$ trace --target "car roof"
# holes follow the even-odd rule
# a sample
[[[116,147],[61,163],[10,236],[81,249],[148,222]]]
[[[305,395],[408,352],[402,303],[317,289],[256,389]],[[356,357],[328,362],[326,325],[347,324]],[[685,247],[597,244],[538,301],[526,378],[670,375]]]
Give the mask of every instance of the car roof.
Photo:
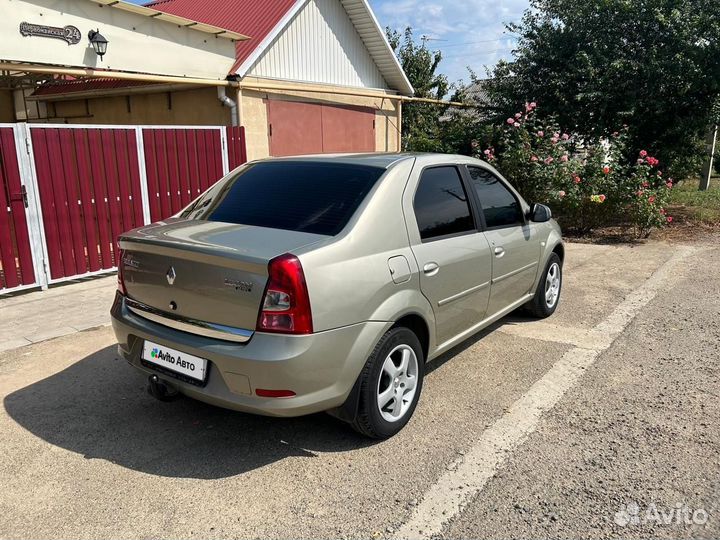
[[[314,162],[319,163],[326,162],[361,165],[382,168],[387,168],[401,161],[422,157],[431,159],[436,158],[439,163],[445,163],[453,161],[466,161],[472,158],[464,156],[435,153],[403,152],[396,153],[377,152],[375,153],[349,153],[305,155],[281,157],[273,157],[260,160],[259,162],[278,161]]]

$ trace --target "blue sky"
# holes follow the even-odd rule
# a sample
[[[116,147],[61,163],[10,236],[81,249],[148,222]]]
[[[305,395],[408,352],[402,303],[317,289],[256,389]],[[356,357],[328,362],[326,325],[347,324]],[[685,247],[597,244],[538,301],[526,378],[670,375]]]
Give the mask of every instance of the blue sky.
[[[468,65],[480,78],[485,78],[485,66],[492,66],[500,59],[509,57],[515,40],[505,32],[504,23],[518,21],[528,5],[528,0],[369,0],[380,24],[401,30],[408,26],[413,28],[418,39],[427,35],[429,48],[442,50],[444,58],[440,66],[440,72],[445,73],[451,82],[461,79],[468,81]],[[141,0],[129,0],[135,3],[145,3]]]
[[[515,40],[505,32],[504,23],[519,21],[523,12],[528,6],[528,0],[370,0],[371,5],[381,25],[401,29],[410,26],[418,39],[424,35],[429,38],[428,47],[441,50],[444,56],[439,71],[445,73],[451,82],[459,79],[468,80],[468,65],[481,78],[485,77],[485,66],[492,66],[500,59],[509,58]]]

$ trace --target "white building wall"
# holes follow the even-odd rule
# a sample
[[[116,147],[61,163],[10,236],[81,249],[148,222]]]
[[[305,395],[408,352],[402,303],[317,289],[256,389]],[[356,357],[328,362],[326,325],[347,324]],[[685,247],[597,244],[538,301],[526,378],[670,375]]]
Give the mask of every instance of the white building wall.
[[[249,76],[312,82],[355,87],[388,89],[387,84],[346,12],[339,0],[310,0],[296,16],[268,49],[247,72]]]
[[[77,67],[99,68],[111,70],[224,80],[235,62],[235,44],[231,39],[215,38],[210,34],[161,20],[84,0],[0,0],[0,60]],[[19,29],[22,22],[60,27],[71,25],[77,27],[82,37],[78,43],[69,44],[60,39],[21,35]],[[101,61],[88,45],[88,31],[98,28],[108,41],[107,53]]]

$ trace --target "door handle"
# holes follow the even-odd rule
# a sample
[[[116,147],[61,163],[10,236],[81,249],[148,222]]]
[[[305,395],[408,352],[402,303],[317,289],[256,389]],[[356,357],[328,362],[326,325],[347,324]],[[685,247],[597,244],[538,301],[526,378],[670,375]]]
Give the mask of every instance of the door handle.
[[[438,273],[439,269],[439,265],[437,263],[433,262],[428,262],[430,263],[425,264],[423,268],[423,272],[428,276],[432,276]]]
[[[495,256],[499,258],[503,256],[505,253],[505,249],[499,246],[494,248],[494,252]]]

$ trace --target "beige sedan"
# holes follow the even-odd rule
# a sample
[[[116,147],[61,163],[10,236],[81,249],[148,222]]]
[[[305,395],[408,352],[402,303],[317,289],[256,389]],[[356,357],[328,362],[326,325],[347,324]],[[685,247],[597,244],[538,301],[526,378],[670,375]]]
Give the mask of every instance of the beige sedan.
[[[111,311],[121,357],[148,376],[150,392],[166,401],[181,394],[223,407],[273,416],[295,416],[326,410],[370,437],[387,438],[401,430],[412,416],[421,393],[425,363],[521,306],[540,318],[553,314],[560,298],[564,250],[559,229],[546,206],[526,203],[507,181],[487,163],[463,156],[428,154],[361,154],[270,159],[246,164],[219,181],[176,217],[122,234],[117,296]]]

